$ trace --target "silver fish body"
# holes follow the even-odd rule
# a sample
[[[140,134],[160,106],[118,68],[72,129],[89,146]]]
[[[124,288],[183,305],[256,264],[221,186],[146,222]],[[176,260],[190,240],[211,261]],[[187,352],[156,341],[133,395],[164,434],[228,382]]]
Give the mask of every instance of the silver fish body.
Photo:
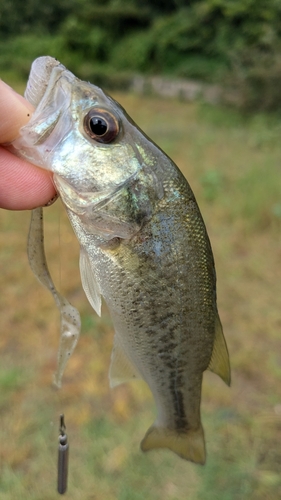
[[[38,105],[29,123],[21,131],[21,137],[12,144],[14,152],[34,163],[53,172],[55,183],[67,210],[68,215],[81,246],[80,268],[83,287],[93,308],[100,314],[101,298],[107,303],[114,324],[115,334],[110,371],[110,384],[114,386],[134,378],[143,378],[151,389],[157,408],[157,419],[146,434],[141,445],[143,450],[165,447],[172,450],[182,457],[198,463],[205,463],[204,437],[200,417],[202,373],[208,368],[218,374],[228,385],[230,381],[229,359],[216,306],[216,278],[211,246],[196,200],[188,183],[174,163],[132,122],[120,105],[95,86],[81,81],[52,58],[45,57],[35,60],[25,96]]]

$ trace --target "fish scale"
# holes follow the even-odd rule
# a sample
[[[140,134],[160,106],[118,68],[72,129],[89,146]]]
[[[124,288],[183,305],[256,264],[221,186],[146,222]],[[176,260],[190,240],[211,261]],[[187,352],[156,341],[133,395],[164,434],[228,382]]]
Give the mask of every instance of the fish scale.
[[[102,299],[106,302],[113,321],[115,332],[109,377],[112,387],[135,378],[144,378],[152,392],[156,406],[157,417],[141,442],[142,451],[147,451],[154,448],[169,448],[183,458],[203,464],[205,460],[204,435],[200,417],[201,388],[203,372],[207,369],[214,371],[229,385],[230,381],[229,359],[216,304],[216,275],[211,247],[204,223],[190,186],[175,164],[130,119],[121,106],[95,86],[78,79],[61,64],[50,57],[41,57],[33,63],[28,85],[37,108],[29,123],[21,129],[21,136],[10,146],[13,152],[54,173],[54,182],[60,194],[81,247],[80,266],[82,285],[93,308],[100,314]],[[48,84],[35,84],[45,80]]]
[[[185,365],[189,366],[188,375],[194,377],[197,372],[201,374],[208,366],[212,352],[214,332],[214,310],[215,296],[208,294],[209,288],[206,284],[205,272],[200,283],[198,275],[192,275],[186,254],[185,249],[189,232],[181,222],[183,237],[175,240],[173,236],[172,227],[167,227],[167,220],[174,229],[177,216],[175,204],[170,217],[166,207],[159,209],[165,212],[165,219],[157,217],[159,223],[155,223],[155,215],[142,231],[142,237],[150,249],[143,248],[143,241],[137,242],[138,235],[128,242],[120,243],[119,247],[113,251],[104,251],[92,260],[94,269],[98,266],[106,272],[100,276],[100,290],[110,310],[123,349],[130,360],[138,369],[151,388],[156,382],[157,388],[153,392],[159,393],[159,386],[166,402],[167,392],[171,392],[172,403],[168,405],[170,415],[166,416],[172,426],[174,417],[177,429],[183,430],[192,424],[187,422],[185,413],[178,401],[184,384],[182,371]],[[161,256],[161,264],[163,285],[170,285],[173,291],[172,296],[167,296],[166,288],[159,289],[159,259],[151,246],[151,242],[156,231],[162,239],[162,245],[165,250]],[[211,319],[206,314],[199,328],[194,333],[194,324],[198,315],[202,312],[205,305],[205,294],[200,292],[205,289],[210,298],[211,304]],[[194,414],[198,416],[200,400],[196,391],[194,399],[189,396],[188,404]],[[197,244],[208,248],[207,240],[200,236],[204,228],[202,222]],[[193,325],[193,337],[196,332],[196,343],[189,340],[189,324]],[[178,226],[182,220],[182,206],[179,199],[178,204],[179,209]],[[200,289],[194,305],[194,287]],[[156,375],[163,373],[167,374],[164,380]],[[133,275],[129,264],[135,262]],[[170,318],[163,329],[163,319]],[[214,274],[211,266],[210,284]],[[210,323],[212,324],[213,336],[210,336]],[[136,283],[142,295],[135,291]],[[192,346],[192,358],[188,355]],[[164,350],[166,356],[158,356]],[[202,218],[195,222],[198,227]],[[195,365],[192,374],[191,362]],[[107,276],[109,269],[111,275],[109,280]],[[123,269],[129,270],[124,276]],[[121,315],[119,308],[124,305]],[[163,241],[164,231],[167,237]],[[143,280],[142,276],[150,278]],[[161,230],[164,224],[165,231]],[[207,345],[206,334],[209,341]],[[105,286],[110,282],[110,287]],[[145,301],[143,295],[147,296]]]

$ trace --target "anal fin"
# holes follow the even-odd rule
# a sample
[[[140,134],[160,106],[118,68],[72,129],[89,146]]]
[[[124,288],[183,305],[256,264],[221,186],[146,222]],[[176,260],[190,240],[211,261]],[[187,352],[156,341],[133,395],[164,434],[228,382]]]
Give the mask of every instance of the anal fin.
[[[230,387],[231,378],[230,365],[228,352],[226,342],[224,337],[221,323],[218,314],[216,318],[215,333],[215,337],[212,355],[208,368],[211,371],[215,373]]]
[[[110,387],[112,388],[123,383],[127,382],[131,380],[138,379],[142,378],[137,369],[129,359],[120,345],[117,334],[115,334],[113,348],[111,358],[111,363],[109,371]]]

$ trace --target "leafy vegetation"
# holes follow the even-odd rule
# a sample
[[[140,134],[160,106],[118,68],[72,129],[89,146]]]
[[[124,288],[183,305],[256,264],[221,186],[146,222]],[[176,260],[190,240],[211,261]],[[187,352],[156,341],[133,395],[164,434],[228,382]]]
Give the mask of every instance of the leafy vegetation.
[[[151,74],[166,74],[221,83],[239,91],[240,98],[235,103],[249,110],[265,109],[274,110],[281,107],[281,101],[278,89],[281,73],[281,3],[277,0],[162,0],[108,0],[101,2],[97,0],[52,0],[46,3],[36,0],[28,0],[23,4],[19,1],[2,0],[0,6],[0,71],[26,77],[32,60],[36,57],[47,53],[61,60],[72,70],[82,77],[104,83],[108,81],[118,87],[122,86],[133,72],[141,72]]]
[[[280,119],[261,114],[245,118],[239,112],[208,106],[119,94],[114,96],[125,107],[132,117],[179,165],[193,188],[207,225],[216,260],[219,308],[229,349],[232,368],[232,388],[227,388],[213,373],[205,372],[202,399],[202,415],[208,453],[206,466],[202,467],[183,461],[165,449],[143,455],[138,444],[154,418],[154,408],[148,389],[140,381],[109,390],[108,373],[113,336],[112,324],[104,308],[101,319],[95,315],[82,292],[78,268],[78,245],[58,202],[46,210],[46,248],[51,271],[57,285],[82,313],[82,334],[74,354],[67,367],[61,390],[57,392],[51,387],[52,375],[55,369],[59,330],[59,319],[52,298],[37,282],[28,267],[25,248],[29,214],[1,211],[1,259],[0,406],[0,500],[47,498],[56,499],[56,469],[59,414],[64,411],[70,443],[69,498],[90,500],[217,500],[267,500],[281,498],[280,463],[281,417],[280,298],[281,269],[280,265],[281,243]]]

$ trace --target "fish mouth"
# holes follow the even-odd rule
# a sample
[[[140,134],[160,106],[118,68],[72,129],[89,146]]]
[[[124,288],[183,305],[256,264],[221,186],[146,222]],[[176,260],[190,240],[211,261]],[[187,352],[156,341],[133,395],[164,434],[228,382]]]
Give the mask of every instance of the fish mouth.
[[[25,92],[25,98],[36,108],[40,102],[44,95],[46,91],[51,78],[52,73],[54,68],[58,68],[62,71],[67,69],[57,60],[49,56],[43,56],[36,59],[32,64],[30,73]]]
[[[35,60],[32,65],[25,93],[25,98],[36,108],[29,122],[21,128],[19,137],[14,140],[11,144],[7,145],[8,149],[18,156],[42,168],[52,171],[52,167],[48,160],[57,146],[71,130],[72,124],[72,118],[68,111],[71,104],[71,87],[76,78],[73,74],[69,71],[57,60],[49,56],[43,56]],[[55,134],[51,133],[56,130]]]
[[[49,56],[43,56],[36,59],[32,64],[30,73],[25,92],[25,98],[36,108],[29,123],[22,128],[26,130],[33,130],[33,145],[38,146],[46,141],[56,126],[61,117],[71,105],[71,87],[76,78],[73,74],[69,71],[57,60]]]

